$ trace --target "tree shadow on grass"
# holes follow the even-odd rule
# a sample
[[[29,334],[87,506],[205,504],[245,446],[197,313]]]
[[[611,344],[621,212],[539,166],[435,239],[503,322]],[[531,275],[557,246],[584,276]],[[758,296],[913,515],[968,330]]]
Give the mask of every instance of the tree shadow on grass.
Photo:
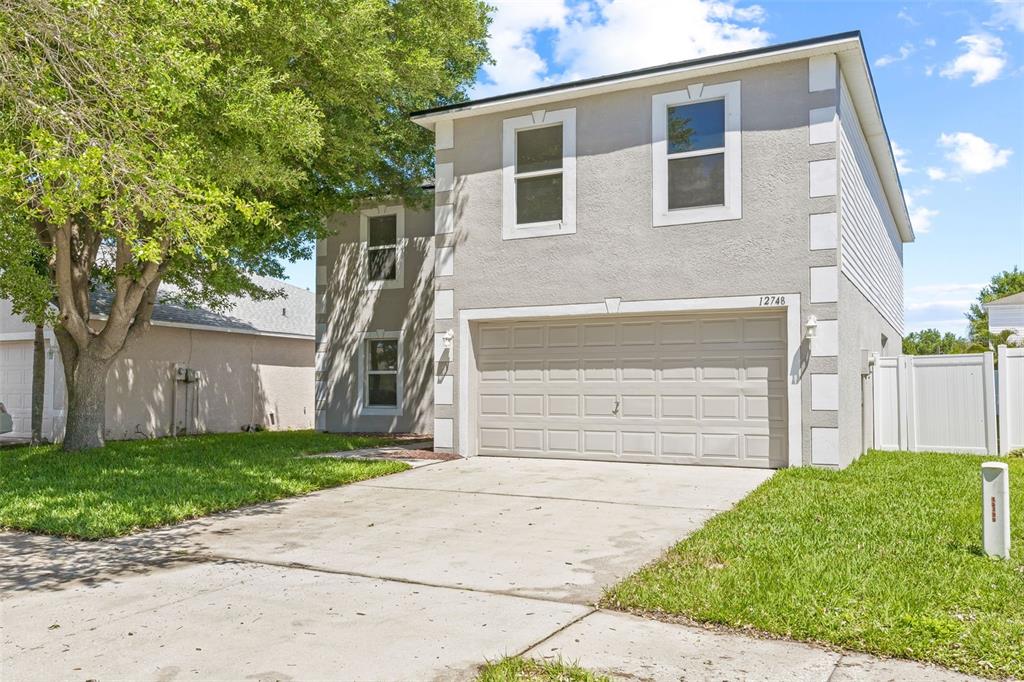
[[[63,590],[81,586],[94,587],[125,576],[142,575],[158,570],[196,562],[213,561],[212,549],[199,539],[217,523],[236,518],[280,514],[294,498],[233,509],[169,526],[141,531],[132,535],[102,540],[82,540],[16,531],[0,531],[0,594],[8,596],[15,593]],[[211,532],[221,536],[234,534],[236,529],[220,527]]]

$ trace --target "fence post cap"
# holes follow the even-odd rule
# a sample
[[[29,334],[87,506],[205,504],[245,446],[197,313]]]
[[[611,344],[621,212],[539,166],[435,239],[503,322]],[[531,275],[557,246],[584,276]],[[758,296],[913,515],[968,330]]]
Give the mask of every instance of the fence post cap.
[[[981,470],[990,470],[994,469],[998,470],[1007,471],[1008,469],[1008,464],[1003,462],[988,461],[981,464]]]

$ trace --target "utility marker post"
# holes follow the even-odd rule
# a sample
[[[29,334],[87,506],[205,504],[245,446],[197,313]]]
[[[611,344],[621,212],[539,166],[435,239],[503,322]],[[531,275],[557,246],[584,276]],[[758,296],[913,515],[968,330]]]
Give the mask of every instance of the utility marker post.
[[[1009,479],[1008,464],[1000,462],[986,462],[981,465],[983,544],[986,555],[1008,559],[1010,555]]]

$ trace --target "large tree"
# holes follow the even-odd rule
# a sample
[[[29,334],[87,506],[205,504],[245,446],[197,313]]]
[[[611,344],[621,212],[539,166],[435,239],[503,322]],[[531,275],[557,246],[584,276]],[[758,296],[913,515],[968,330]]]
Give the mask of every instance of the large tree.
[[[232,295],[272,296],[252,282],[250,275],[281,275],[280,260],[305,257],[327,214],[352,207],[361,196],[408,196],[432,173],[430,136],[407,120],[407,111],[459,100],[486,58],[487,6],[473,0],[0,0],[0,214],[5,234],[0,247],[0,293],[25,313],[43,301],[54,304],[54,329],[64,366],[69,401],[64,448],[74,450],[103,445],[105,378],[111,363],[148,328],[160,283],[172,283],[184,303],[219,306]],[[93,299],[98,286],[113,296],[104,320],[96,320]],[[47,265],[42,274],[24,265],[40,253]]]

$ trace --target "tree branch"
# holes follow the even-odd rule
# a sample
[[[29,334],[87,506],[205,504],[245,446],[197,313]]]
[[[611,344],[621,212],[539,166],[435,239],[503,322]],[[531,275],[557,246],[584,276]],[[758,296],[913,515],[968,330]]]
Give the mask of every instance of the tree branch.
[[[61,226],[48,225],[50,239],[54,246],[53,276],[56,287],[61,324],[72,338],[80,351],[85,349],[91,341],[92,333],[81,314],[76,296],[75,278],[71,245],[71,223],[70,219]]]

